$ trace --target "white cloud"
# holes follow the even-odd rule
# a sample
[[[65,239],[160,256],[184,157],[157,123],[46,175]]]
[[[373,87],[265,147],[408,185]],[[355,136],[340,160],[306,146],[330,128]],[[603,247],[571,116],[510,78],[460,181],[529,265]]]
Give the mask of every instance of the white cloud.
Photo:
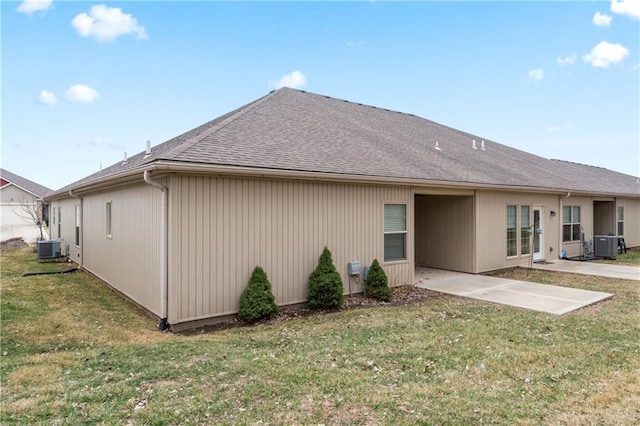
[[[562,57],[558,57],[557,59],[557,63],[561,65],[563,65],[574,64],[577,58],[577,54],[573,54],[572,56]]]
[[[121,8],[113,7],[108,7],[104,5],[96,5],[91,7],[89,14],[83,13],[77,15],[72,21],[72,25],[81,36],[86,37],[93,37],[102,41],[112,41],[121,35],[132,34],[137,34],[137,39],[147,39],[148,35],[145,31],[144,27],[140,26],[135,18],[130,14],[123,13]]]
[[[49,92],[46,90],[42,90],[39,97],[39,101],[43,104],[48,106],[52,106],[56,104],[57,102],[57,98],[54,93]]]
[[[24,0],[18,7],[16,10],[21,13],[30,14],[37,11],[43,11],[48,9],[52,6],[53,0]]]
[[[85,85],[79,84],[73,86],[68,89],[65,96],[69,101],[76,102],[81,102],[88,103],[92,102],[97,99],[100,95],[96,90]]]
[[[623,0],[619,1],[615,0],[611,0],[611,4],[610,8],[612,12],[620,14],[625,14],[630,16],[631,18],[640,19],[640,1],[636,0]]]
[[[596,12],[593,17],[593,24],[597,26],[603,27],[607,27],[611,24],[612,18],[612,16]]]
[[[542,69],[533,69],[528,72],[528,78],[534,81],[541,81],[544,75],[544,70]]]
[[[299,71],[296,70],[291,73],[285,75],[276,83],[269,83],[272,88],[278,89],[282,87],[298,88],[302,87],[306,85],[306,77]]]
[[[629,53],[629,49],[619,44],[614,44],[603,41],[591,49],[590,53],[584,55],[583,60],[593,66],[593,67],[606,68],[611,64],[615,64],[621,62]]]

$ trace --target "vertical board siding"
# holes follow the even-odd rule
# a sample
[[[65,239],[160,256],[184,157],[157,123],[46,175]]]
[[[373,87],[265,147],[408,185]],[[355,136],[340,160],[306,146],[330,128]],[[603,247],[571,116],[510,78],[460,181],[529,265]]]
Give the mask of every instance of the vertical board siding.
[[[636,199],[620,199],[617,200],[617,206],[624,207],[624,236],[627,247],[636,247],[640,246],[640,200]]]
[[[507,257],[506,228],[506,205],[515,205],[542,206],[544,244],[542,252],[544,259],[557,259],[560,253],[559,240],[559,227],[563,216],[559,210],[559,196],[529,193],[515,193],[491,191],[477,191],[476,199],[476,273],[518,266],[526,266],[530,260],[530,256]],[[556,216],[549,215],[552,210],[556,212]]]
[[[359,261],[361,265],[369,264],[375,259],[383,260],[383,207],[385,202],[407,202],[408,222],[407,261],[383,265],[392,286],[410,283],[413,277],[412,196],[409,188],[288,181],[243,179],[242,178],[174,175],[170,181],[170,268],[169,323],[177,323],[236,313],[240,296],[255,266],[262,266],[268,275],[278,304],[283,305],[307,301],[308,277],[315,267],[325,245],[332,251],[334,262],[343,279],[345,295],[349,292],[347,264],[350,260]],[[362,291],[362,279],[359,284],[352,283],[353,292]]]
[[[563,206],[579,206],[581,211],[581,226],[586,240],[594,240],[594,200],[590,197],[572,196],[568,198],[563,198]],[[576,241],[572,242],[562,242],[562,247],[567,253],[567,257],[572,257],[581,256],[583,253],[583,247],[581,241]],[[558,219],[561,227],[562,221],[562,210],[558,214]],[[560,239],[562,238],[562,234],[560,234]]]
[[[474,272],[474,200],[472,196],[417,195],[415,203],[415,252],[416,265],[465,272]]]
[[[160,241],[161,219],[161,191],[151,186],[143,183],[88,195],[83,198],[83,239],[85,243],[83,253],[83,262],[86,269],[106,282],[114,288],[156,315],[160,315]],[[112,205],[112,238],[106,238],[106,204],[110,200]],[[72,213],[63,225],[67,229],[73,230]]]

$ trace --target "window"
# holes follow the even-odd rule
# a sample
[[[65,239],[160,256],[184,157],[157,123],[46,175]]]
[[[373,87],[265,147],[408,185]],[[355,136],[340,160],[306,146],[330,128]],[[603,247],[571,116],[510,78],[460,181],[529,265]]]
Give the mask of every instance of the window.
[[[58,238],[61,238],[61,207],[58,207],[57,210],[58,224],[57,228],[58,234]]]
[[[531,206],[527,206],[507,205],[507,257],[512,257],[520,255],[531,255]]]
[[[581,241],[581,229],[580,206],[563,206],[563,242],[577,241]]]
[[[384,261],[406,260],[406,237],[407,233],[406,224],[406,204],[384,204]]]
[[[80,245],[80,206],[76,204],[75,209],[75,244],[78,248]]]
[[[106,202],[106,237],[108,238],[112,238],[112,215],[111,202],[109,201],[110,202]]]
[[[617,235],[619,236],[623,236],[624,234],[624,207],[617,207]]]
[[[508,205],[507,208],[507,255],[508,257],[517,255],[517,206],[513,205]]]
[[[530,206],[521,206],[520,214],[521,220],[520,224],[521,244],[521,255],[527,255],[531,253],[530,244],[531,229],[530,218]]]

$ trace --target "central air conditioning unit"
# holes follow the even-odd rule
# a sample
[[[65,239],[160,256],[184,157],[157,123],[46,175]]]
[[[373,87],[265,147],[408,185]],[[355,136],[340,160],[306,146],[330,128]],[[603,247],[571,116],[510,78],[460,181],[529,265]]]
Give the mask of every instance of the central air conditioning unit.
[[[600,257],[610,258],[615,259],[617,254],[618,248],[618,236],[594,236],[594,255]]]
[[[37,249],[38,259],[53,259],[61,257],[61,242],[57,240],[42,240],[37,242]]]

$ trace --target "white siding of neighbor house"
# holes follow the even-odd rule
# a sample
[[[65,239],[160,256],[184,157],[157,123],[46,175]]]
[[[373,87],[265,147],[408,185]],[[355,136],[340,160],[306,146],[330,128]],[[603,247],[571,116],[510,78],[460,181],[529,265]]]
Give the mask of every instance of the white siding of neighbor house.
[[[87,270],[108,283],[114,288],[156,315],[160,315],[160,240],[161,218],[161,191],[145,183],[140,183],[115,189],[91,194],[83,197],[83,238],[85,242],[83,250],[83,265]],[[110,200],[112,212],[111,239],[106,236],[106,204]],[[64,226],[74,232],[73,209],[71,205],[70,215]],[[74,245],[72,240],[70,246]]]
[[[0,240],[4,240],[16,237],[22,237],[30,241],[38,238],[40,234],[39,229],[29,217],[29,215],[23,209],[36,209],[37,202],[34,196],[30,193],[19,188],[12,184],[8,184],[0,189]]]
[[[349,261],[359,261],[361,265],[370,264],[375,257],[381,262],[392,286],[411,283],[413,278],[413,237],[412,233],[413,203],[411,189],[394,187],[224,177],[172,175],[169,186],[170,210],[169,323],[177,323],[236,313],[241,295],[255,266],[260,265],[269,277],[277,303],[281,305],[298,303],[307,301],[308,278],[325,246],[332,252],[334,263],[343,280],[345,295],[349,292],[347,265]],[[407,261],[383,264],[383,258],[384,203],[407,203]],[[359,284],[352,282],[353,292],[362,292],[362,278]]]
[[[476,265],[475,272],[478,273],[518,266],[526,266],[530,260],[530,255],[507,257],[506,225],[507,221],[506,214],[507,205],[526,206],[542,206],[543,232],[543,244],[542,253],[545,260],[557,259],[561,249],[558,245],[561,219],[561,211],[559,211],[559,196],[531,193],[522,193],[487,191],[476,191]],[[551,211],[555,211],[556,215],[551,217]]]
[[[49,229],[50,239],[55,240],[61,240],[61,245],[62,253],[68,256],[70,260],[80,263],[80,248],[75,246],[75,206],[79,204],[79,200],[72,198],[65,198],[65,199],[53,201],[50,205],[50,218]],[[57,214],[60,210],[60,216]]]

